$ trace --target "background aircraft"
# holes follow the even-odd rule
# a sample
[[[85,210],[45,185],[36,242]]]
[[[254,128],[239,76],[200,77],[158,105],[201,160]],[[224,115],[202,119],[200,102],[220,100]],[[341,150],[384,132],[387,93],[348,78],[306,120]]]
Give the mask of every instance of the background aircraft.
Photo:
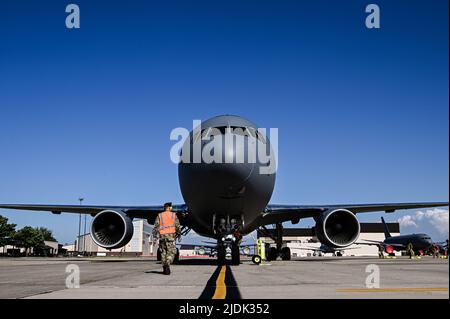
[[[448,254],[448,238],[447,240],[443,242],[438,242],[433,244],[439,249],[439,253],[445,256],[449,255]]]
[[[240,242],[244,236],[259,228],[266,230],[266,225],[274,225],[276,230],[274,238],[277,247],[271,247],[268,253],[272,260],[280,257],[285,260],[291,258],[290,249],[282,246],[282,231],[284,222],[298,223],[302,218],[312,218],[316,221],[315,231],[320,242],[330,247],[341,249],[354,243],[360,234],[360,225],[356,215],[360,213],[383,211],[390,213],[400,209],[409,209],[429,207],[448,206],[448,202],[318,205],[279,205],[269,204],[275,185],[276,171],[264,174],[260,172],[276,162],[269,138],[260,132],[257,125],[239,116],[224,115],[212,118],[204,122],[191,133],[184,143],[180,155],[184,155],[178,165],[179,184],[185,203],[172,207],[178,216],[183,227],[182,234],[186,234],[191,229],[203,236],[214,238],[217,242],[217,255],[220,264],[226,261],[227,250],[231,252],[232,263],[236,265],[240,263]],[[162,205],[150,206],[95,206],[61,205],[0,204],[0,208],[24,210],[47,211],[57,214],[64,212],[90,214],[94,217],[91,224],[90,231],[93,241],[98,245],[107,249],[122,247],[130,241],[133,235],[133,218],[144,218],[151,224],[163,209]],[[202,158],[198,163],[194,161],[194,150],[197,145],[201,151],[210,146],[210,141],[220,141],[221,149],[217,150],[221,161],[209,163]],[[248,160],[250,156],[251,145],[270,154],[267,162],[257,158],[255,162]],[[237,143],[226,143],[226,136],[236,140],[242,138],[246,147],[239,147]],[[240,162],[240,157],[246,160]]]
[[[340,249],[328,246],[324,244],[321,244],[320,247],[319,247],[302,246],[298,248],[304,250],[309,250],[313,252],[313,256],[320,256],[323,254],[331,254],[337,256],[343,256],[346,250],[358,249],[358,247],[349,247],[344,249]]]
[[[385,240],[381,242],[380,241],[364,240],[368,243],[361,242],[356,244],[367,245],[376,245],[382,248],[386,253],[390,254],[396,251],[406,250],[408,245],[408,244],[412,244],[414,251],[418,254],[422,255],[434,244],[430,236],[426,234],[412,234],[396,236],[391,236],[390,232],[386,223],[383,217],[381,217],[382,222],[384,226]]]
[[[212,242],[205,242],[207,241],[203,242],[207,244],[208,245],[195,245],[199,247],[198,248],[197,250],[200,255],[204,255],[208,254],[211,257],[217,256],[217,247],[216,243]],[[240,248],[240,253],[247,256],[251,254],[252,248],[253,247],[255,247],[255,244],[249,243],[245,244],[241,243]],[[231,250],[227,249],[227,255],[231,255]]]

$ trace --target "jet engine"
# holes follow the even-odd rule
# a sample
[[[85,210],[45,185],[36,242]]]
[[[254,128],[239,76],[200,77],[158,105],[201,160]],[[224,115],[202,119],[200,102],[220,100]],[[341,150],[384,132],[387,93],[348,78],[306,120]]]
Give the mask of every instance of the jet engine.
[[[385,248],[385,252],[389,254],[395,253],[394,252],[394,247],[390,245],[387,245]]]
[[[134,227],[131,218],[121,211],[105,210],[97,214],[92,221],[91,226],[91,237],[96,244],[107,249],[113,249],[122,247],[130,241],[133,235]]]
[[[352,244],[358,239],[360,232],[360,224],[356,217],[351,211],[344,209],[327,210],[316,219],[316,224],[315,229],[316,235],[320,242],[330,247],[337,248],[347,247]]]

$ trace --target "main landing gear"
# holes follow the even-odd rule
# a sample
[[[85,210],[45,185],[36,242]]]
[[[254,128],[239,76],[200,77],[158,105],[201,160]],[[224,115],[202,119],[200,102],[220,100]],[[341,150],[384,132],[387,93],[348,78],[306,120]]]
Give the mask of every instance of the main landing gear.
[[[275,232],[270,231],[263,225],[261,232],[267,237],[269,237],[276,242],[276,247],[266,247],[266,257],[267,261],[276,260],[279,256],[283,260],[291,260],[291,252],[289,247],[282,247],[283,243],[283,227],[281,223],[277,223],[275,228]]]

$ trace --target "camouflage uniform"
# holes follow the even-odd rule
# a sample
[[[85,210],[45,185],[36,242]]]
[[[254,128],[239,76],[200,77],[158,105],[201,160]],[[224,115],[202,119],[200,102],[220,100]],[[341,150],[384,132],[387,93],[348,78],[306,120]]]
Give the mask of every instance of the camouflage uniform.
[[[179,221],[176,216],[175,221],[176,234],[166,234],[160,235],[159,233],[160,221],[158,216],[155,221],[154,225],[153,234],[154,238],[159,238],[159,248],[161,252],[161,261],[163,266],[168,266],[173,263],[174,258],[177,252],[176,247],[176,239],[180,234],[180,225]]]
[[[379,245],[378,248],[378,255],[380,259],[384,259],[385,255],[384,257],[384,252],[385,250],[383,246],[381,245]]]
[[[415,257],[415,253],[414,252],[412,243],[408,243],[407,247],[407,251],[410,259],[413,259],[411,258]]]

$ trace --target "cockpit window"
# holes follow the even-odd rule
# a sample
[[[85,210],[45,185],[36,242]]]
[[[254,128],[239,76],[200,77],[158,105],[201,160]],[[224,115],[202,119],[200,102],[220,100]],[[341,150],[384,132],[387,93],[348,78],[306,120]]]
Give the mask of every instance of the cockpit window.
[[[201,136],[203,138],[207,138],[205,137],[209,136],[210,133],[212,129],[211,128],[207,128],[202,131]]]
[[[251,127],[242,127],[232,126],[230,127],[224,126],[220,127],[215,127],[211,128],[211,127],[201,130],[201,132],[197,132],[192,141],[197,141],[201,138],[205,138],[210,137],[218,132],[222,135],[225,135],[226,132],[230,132],[236,135],[245,136],[250,136],[254,138],[258,138],[260,142],[266,144],[265,139],[263,135],[258,132],[255,128]]]
[[[257,137],[256,130],[256,129],[252,127],[249,127],[247,128],[250,133],[252,137],[256,138]]]
[[[231,131],[236,135],[245,136],[250,136],[250,134],[248,130],[246,129],[248,128],[242,127],[231,127]]]
[[[206,128],[202,130],[198,132],[197,131],[195,137],[193,139],[194,142],[196,142],[201,138],[199,137],[205,138],[210,133],[211,129],[212,128]]]
[[[258,131],[257,130],[257,136],[259,141],[260,139],[260,142],[264,144],[266,143],[265,140],[264,136]]]
[[[263,134],[262,134],[254,128],[253,127],[249,127],[248,129],[251,133],[251,135],[255,138],[257,138],[260,142],[264,144],[266,143]]]
[[[259,131],[252,127],[247,128],[249,129],[249,130],[252,134],[252,136],[257,138],[261,143],[266,144],[266,140],[263,135]]]

